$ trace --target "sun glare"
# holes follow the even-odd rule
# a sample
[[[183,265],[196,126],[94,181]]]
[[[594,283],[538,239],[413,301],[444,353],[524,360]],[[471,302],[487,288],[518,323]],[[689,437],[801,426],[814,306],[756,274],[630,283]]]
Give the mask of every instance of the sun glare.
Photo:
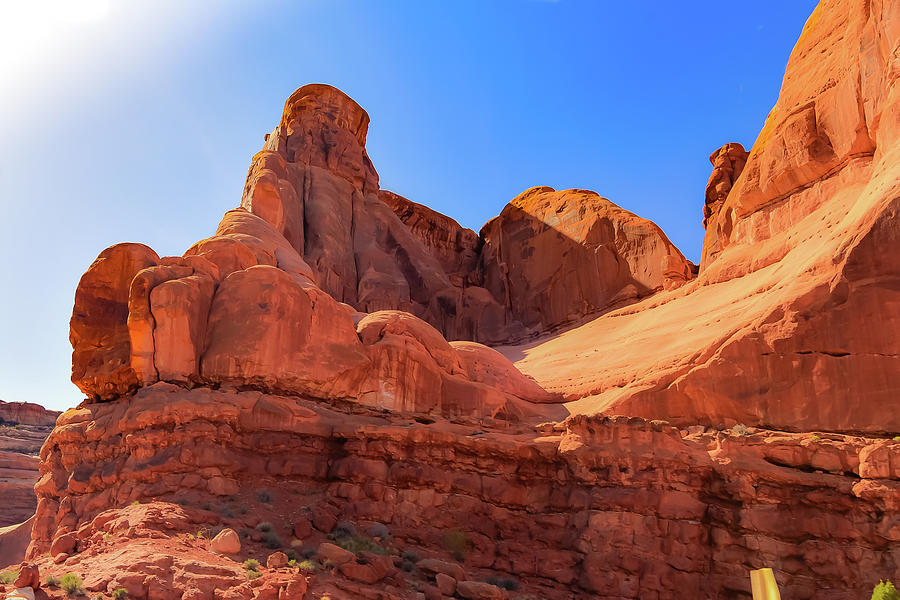
[[[45,57],[60,50],[64,43],[70,42],[70,36],[86,26],[100,23],[108,18],[111,9],[109,0],[34,0],[26,2],[10,2],[4,8],[4,17],[0,23],[0,85],[11,85],[29,69],[35,66]]]

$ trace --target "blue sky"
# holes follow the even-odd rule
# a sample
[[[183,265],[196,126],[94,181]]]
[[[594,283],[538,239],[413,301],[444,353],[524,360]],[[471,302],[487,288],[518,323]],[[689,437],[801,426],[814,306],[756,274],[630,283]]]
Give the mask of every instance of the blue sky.
[[[0,26],[0,165],[3,217],[0,227],[0,400],[37,402],[57,410],[76,405],[82,396],[70,381],[68,322],[78,278],[102,249],[119,241],[141,241],[164,255],[181,254],[192,242],[212,234],[223,212],[238,204],[249,162],[279,118],[285,98],[298,86],[315,81],[337,85],[371,114],[368,149],[384,187],[447,214],[476,231],[520,191],[535,185],[594,189],[621,206],[656,222],[688,257],[698,261],[702,240],[701,211],[711,152],[726,142],[739,141],[749,148],[776,99],[789,53],[815,3],[808,0],[760,0],[753,2],[614,2],[603,0],[356,1],[332,0],[199,1],[195,2],[76,0],[65,5],[69,14],[42,13],[42,2],[22,3]]]

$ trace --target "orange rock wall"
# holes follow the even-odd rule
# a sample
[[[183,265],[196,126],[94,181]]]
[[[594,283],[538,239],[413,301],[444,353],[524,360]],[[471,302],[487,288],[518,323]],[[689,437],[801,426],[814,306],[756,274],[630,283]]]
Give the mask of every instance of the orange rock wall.
[[[675,589],[686,597],[730,598],[749,591],[748,568],[773,566],[785,598],[821,598],[824,589],[862,596],[882,577],[897,577],[900,553],[894,513],[900,508],[900,463],[894,459],[899,442],[850,436],[712,432],[690,434],[663,423],[624,418],[577,417],[556,430],[488,429],[475,437],[470,427],[438,419],[429,425],[382,413],[344,412],[314,401],[248,392],[187,391],[164,383],[141,390],[131,401],[90,405],[66,413],[43,449],[38,511],[30,555],[47,551],[54,539],[76,530],[106,508],[153,499],[210,498],[289,481],[310,505],[314,522],[344,520],[388,523],[393,536],[425,546],[440,547],[447,530],[462,530],[471,544],[464,557],[467,568],[515,574],[543,586],[547,598],[567,598],[574,594],[624,598],[668,598]]]

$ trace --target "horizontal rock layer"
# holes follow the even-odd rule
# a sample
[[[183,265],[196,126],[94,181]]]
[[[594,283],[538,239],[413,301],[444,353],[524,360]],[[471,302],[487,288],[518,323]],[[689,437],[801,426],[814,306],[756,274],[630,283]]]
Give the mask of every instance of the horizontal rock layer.
[[[462,531],[467,541],[464,560],[467,567],[511,573],[544,586],[548,598],[568,598],[573,592],[615,598],[663,598],[677,588],[688,597],[722,597],[749,590],[748,568],[772,566],[786,598],[813,598],[821,588],[861,595],[881,577],[898,576],[900,530],[893,516],[900,507],[900,463],[896,459],[899,442],[841,435],[816,436],[761,431],[693,433],[636,418],[576,417],[559,428],[480,430],[439,419],[427,425],[387,414],[338,411],[317,401],[250,392],[188,391],[163,383],[141,390],[131,401],[90,405],[65,413],[43,449],[38,509],[30,556],[48,551],[54,540],[76,530],[107,508],[153,499],[175,500],[188,494],[211,499],[289,481],[314,515],[387,523],[396,538],[438,547],[448,531]]]

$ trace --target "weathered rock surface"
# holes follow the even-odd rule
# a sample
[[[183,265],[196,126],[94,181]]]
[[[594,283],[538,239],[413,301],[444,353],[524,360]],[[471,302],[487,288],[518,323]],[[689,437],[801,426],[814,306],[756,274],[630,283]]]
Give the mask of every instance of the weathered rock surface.
[[[514,319],[530,331],[538,331],[575,321],[584,316],[618,304],[630,302],[666,287],[676,287],[690,278],[690,269],[687,262],[656,225],[620,208],[593,192],[585,190],[556,191],[548,187],[538,187],[523,192],[505,207],[499,216],[487,223],[481,231],[486,244],[482,254],[485,286],[495,298],[503,298]]]
[[[781,94],[723,205],[708,221],[700,276],[683,287],[606,314],[578,328],[538,342],[502,350],[547,390],[565,395],[573,413],[610,412],[662,418],[687,424],[760,424],[783,429],[900,432],[900,264],[900,224],[900,100],[896,84],[900,46],[900,6],[896,2],[823,0],[810,18],[790,58]]]
[[[0,527],[21,523],[33,515],[37,501],[33,488],[38,478],[39,452],[42,444],[51,431],[59,412],[46,410],[38,404],[17,402],[0,402],[0,500]]]
[[[527,429],[491,428],[471,436],[472,428],[438,418],[427,426],[391,413],[347,413],[311,399],[199,388],[191,390],[161,383],[143,389],[128,401],[87,405],[65,413],[42,451],[40,499],[30,556],[37,557],[73,531],[78,542],[72,560],[86,552],[106,553],[102,532],[157,530],[188,518],[182,529],[195,532],[205,522],[240,528],[240,514],[220,518],[215,512],[181,509],[159,513],[152,527],[144,525],[151,513],[133,501],[180,500],[217,505],[236,492],[240,504],[266,488],[288,528],[303,504],[312,515],[328,512],[337,521],[385,523],[394,543],[441,549],[450,531],[460,541],[464,561],[447,574],[461,581],[482,580],[471,571],[511,573],[544,591],[539,597],[567,598],[574,594],[630,598],[665,597],[675,588],[691,598],[749,591],[748,567],[773,566],[785,597],[811,598],[823,588],[861,596],[880,577],[895,577],[900,558],[896,512],[900,507],[900,442],[859,436],[794,434],[750,430],[745,435],[718,431],[688,435],[664,423],[632,418],[572,417],[561,430],[541,435]],[[318,547],[335,564],[351,563],[352,552]],[[361,579],[374,576],[375,571],[355,567],[346,571]],[[233,491],[220,491],[222,480],[233,482]],[[450,570],[427,566],[432,574]]]
[[[518,420],[549,412],[530,406],[531,402],[553,400],[537,383],[521,374],[501,355],[486,348],[482,353],[467,351],[466,365],[438,331],[414,315],[398,311],[379,311],[365,316],[338,302],[314,283],[317,276],[291,245],[269,223],[241,208],[227,212],[215,236],[190,247],[185,256],[160,258],[157,265],[136,270],[134,256],[150,256],[150,250],[136,244],[120,244],[105,251],[81,280],[87,287],[77,294],[72,330],[94,331],[83,324],[97,322],[95,336],[72,333],[74,366],[84,365],[87,357],[104,362],[95,372],[79,366],[74,379],[97,401],[108,400],[115,389],[120,395],[159,381],[190,385],[249,387],[351,402],[393,410]],[[88,308],[97,303],[99,280],[104,295],[117,298],[116,309],[101,314]],[[104,335],[102,327],[119,332]]]
[[[685,260],[656,226],[635,216],[592,193],[579,191],[537,194],[532,189],[516,198],[479,236],[452,219],[378,187],[378,177],[364,149],[369,116],[350,98],[329,86],[311,85],[302,87],[287,101],[280,126],[267,137],[265,149],[253,159],[241,205],[273,226],[311,266],[319,287],[336,299],[368,313],[387,309],[410,311],[438,328],[447,338],[496,343],[533,335],[619,303],[683,282],[692,276]],[[555,277],[554,261],[562,258],[564,267]],[[546,253],[546,259],[535,259],[536,253]]]
[[[7,402],[0,400],[0,422],[13,425],[24,425],[28,426],[53,427],[60,412],[48,410],[38,404],[26,402]]]
[[[746,163],[748,153],[740,143],[728,143],[711,154],[710,161],[714,167],[706,188],[705,201],[703,208],[703,226],[706,227],[709,221],[715,218],[722,206],[734,184],[740,175]]]

